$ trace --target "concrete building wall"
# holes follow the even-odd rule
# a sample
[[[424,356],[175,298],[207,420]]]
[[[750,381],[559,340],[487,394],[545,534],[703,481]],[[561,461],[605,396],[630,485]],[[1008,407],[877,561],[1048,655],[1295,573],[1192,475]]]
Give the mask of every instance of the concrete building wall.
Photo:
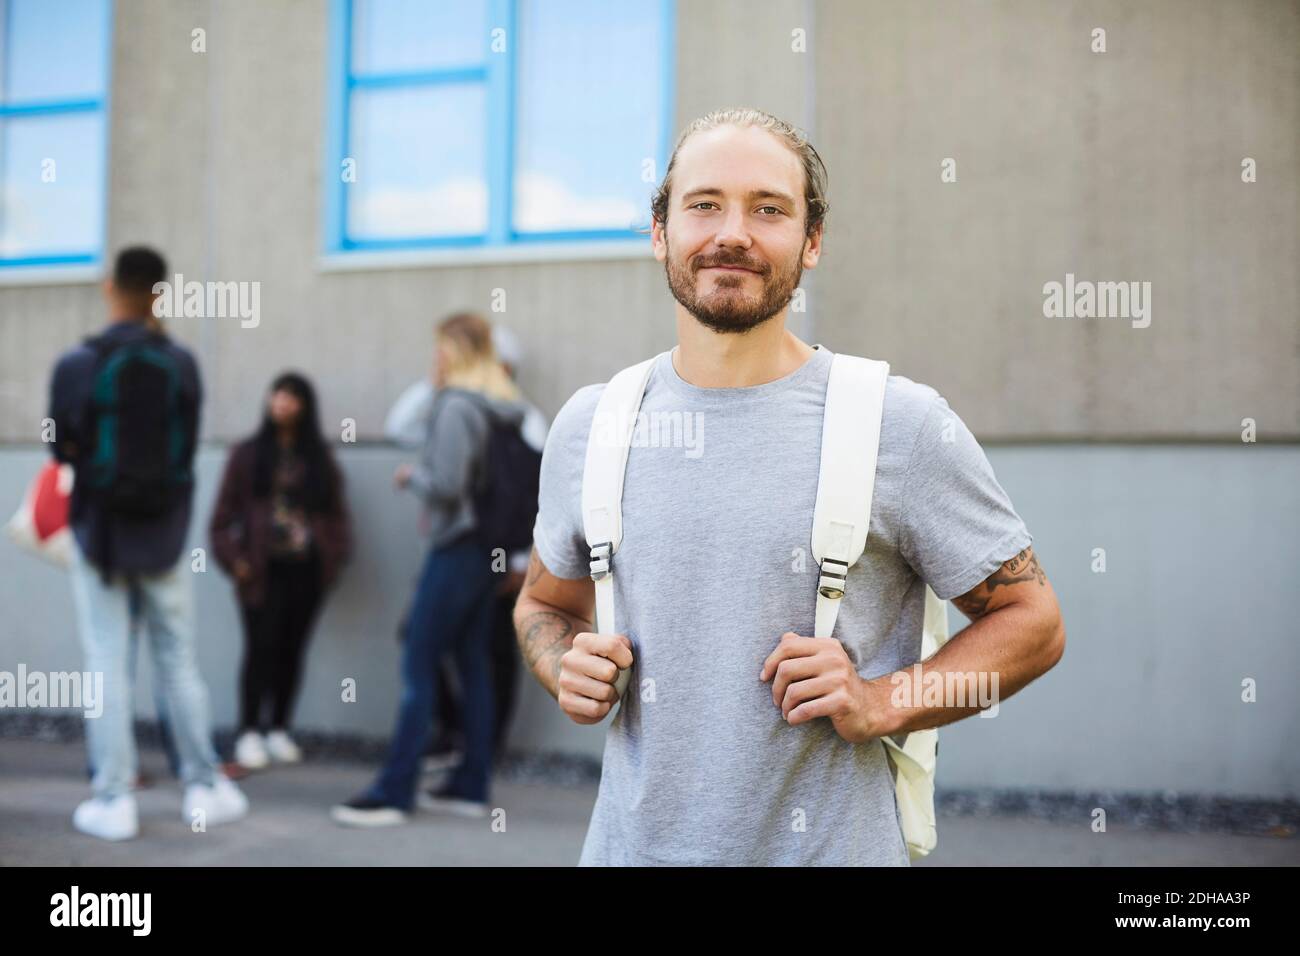
[[[1277,797],[1300,794],[1300,757],[1293,743],[1300,728],[1300,703],[1289,684],[1300,668],[1300,619],[1295,608],[1295,568],[1300,566],[1300,450],[1290,447],[1014,445],[989,449],[995,471],[1034,535],[1034,546],[1060,597],[1068,632],[1068,651],[1057,668],[1003,705],[996,719],[973,718],[943,729],[940,782],[946,785],[1174,791]],[[390,489],[397,453],[379,446],[348,449],[342,456],[351,506],[360,528],[357,557],[330,598],[312,645],[298,712],[300,727],[382,736],[390,731],[400,692],[397,628],[422,554],[412,533],[415,503]],[[6,612],[0,636],[0,670],[76,670],[81,664],[66,575],[18,552],[10,541],[0,541],[0,605]],[[195,577],[199,653],[218,726],[234,725],[241,632],[228,581],[212,566]],[[604,727],[572,724],[533,680],[525,677],[509,741],[514,748],[600,755]],[[223,454],[212,448],[201,454],[192,547],[203,547]],[[0,452],[0,501],[15,501],[42,457],[39,446]],[[143,716],[154,712],[142,650],[137,708]],[[357,702],[341,702],[341,680],[356,679]],[[1243,679],[1256,682],[1257,702],[1242,702]],[[1093,571],[1098,547],[1105,550],[1105,573]],[[954,632],[966,622],[954,611],[950,622]]]
[[[980,435],[1001,438],[1236,439],[1247,416],[1272,440],[1300,437],[1300,59],[1300,4],[1280,2],[1217,3],[1212,0],[1125,2],[890,3],[885,0],[833,0],[817,4],[817,142],[831,172],[831,220],[819,276],[818,329],[832,344],[889,358],[904,375],[935,384]],[[1151,282],[1151,324],[1139,329],[1120,319],[1047,319],[1043,312],[1045,282],[1065,282],[1067,272],[1082,280]],[[1257,162],[1258,182],[1242,183],[1243,157]],[[940,163],[955,159],[957,182],[941,183]],[[1092,29],[1106,29],[1106,53],[1092,53]]]
[[[1292,2],[996,3],[727,2],[680,4],[675,127],[719,104],[757,104],[810,128],[830,170],[831,213],[822,264],[806,278],[809,312],[791,316],[796,330],[833,348],[887,357],[902,374],[938,386],[978,434],[989,439],[1235,439],[1242,417],[1256,418],[1262,440],[1300,439],[1300,62],[1300,6]],[[356,419],[361,438],[378,437],[386,404],[427,365],[431,325],[454,307],[489,308],[493,290],[505,290],[508,322],[536,358],[523,380],[540,405],[553,412],[573,390],[672,342],[671,299],[649,249],[641,259],[322,271],[319,258],[327,35],[326,4],[309,1],[257,4],[122,0],[117,6],[111,126],[110,250],[130,241],[153,241],[187,277],[260,282],[262,319],[257,329],[220,319],[173,319],[173,332],[198,349],[211,390],[204,435],[225,442],[247,429],[257,393],[282,365],[299,365],[322,380],[326,420]],[[63,346],[100,323],[98,291],[85,285],[0,288],[0,440],[35,439],[48,366]],[[1069,273],[1081,280],[1151,282],[1152,325],[1139,330],[1122,320],[1044,318],[1042,286]],[[1247,155],[1258,162],[1258,183],[1242,183],[1240,163]],[[1092,27],[1107,28],[1107,53],[1090,52]],[[957,183],[940,183],[940,161],[957,160]],[[191,52],[193,29],[206,29],[207,53]],[[791,50],[795,30],[807,31],[807,53]]]

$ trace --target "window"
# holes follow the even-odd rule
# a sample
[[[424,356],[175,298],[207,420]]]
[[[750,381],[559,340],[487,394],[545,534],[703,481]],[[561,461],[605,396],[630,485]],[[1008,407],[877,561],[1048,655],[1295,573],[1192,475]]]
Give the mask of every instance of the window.
[[[517,245],[562,240],[644,239],[651,193],[663,171],[669,145],[673,35],[672,0],[465,0],[449,5],[418,0],[334,0],[331,124],[325,169],[326,207],[325,245],[329,251]]]
[[[101,258],[104,234],[108,83],[112,6],[109,0],[0,0],[0,267],[96,263]]]

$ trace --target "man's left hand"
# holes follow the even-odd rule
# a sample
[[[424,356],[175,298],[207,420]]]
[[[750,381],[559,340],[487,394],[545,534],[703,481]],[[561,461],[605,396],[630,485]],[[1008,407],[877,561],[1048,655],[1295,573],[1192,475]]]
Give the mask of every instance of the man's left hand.
[[[860,677],[840,642],[833,638],[804,637],[788,631],[763,664],[760,681],[772,681],[772,697],[787,722],[793,727],[817,717],[829,717],[840,737],[854,744],[886,733],[881,719],[884,715],[876,704],[868,682]]]

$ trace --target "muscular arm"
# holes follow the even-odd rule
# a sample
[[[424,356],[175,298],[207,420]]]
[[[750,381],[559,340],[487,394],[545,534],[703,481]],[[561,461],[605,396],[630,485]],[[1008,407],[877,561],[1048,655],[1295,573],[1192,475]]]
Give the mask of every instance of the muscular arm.
[[[554,698],[559,696],[558,682],[562,657],[572,646],[574,637],[579,633],[594,631],[594,584],[589,578],[565,579],[555,577],[547,570],[534,547],[531,553],[524,583],[515,607],[513,618],[518,643],[525,662],[538,680]]]
[[[921,665],[922,684],[935,681],[929,675],[939,673],[947,687],[960,675],[997,673],[997,700],[1008,698],[1054,666],[1064,654],[1065,632],[1055,594],[1031,547],[1017,554],[981,584],[952,601],[972,622]],[[980,712],[980,706],[915,706],[903,708],[895,705],[893,691],[899,686],[895,675],[887,675],[867,682],[876,703],[872,709],[882,716],[882,736],[944,725]],[[914,669],[898,672],[913,680]],[[919,694],[914,692],[910,701],[917,704]]]

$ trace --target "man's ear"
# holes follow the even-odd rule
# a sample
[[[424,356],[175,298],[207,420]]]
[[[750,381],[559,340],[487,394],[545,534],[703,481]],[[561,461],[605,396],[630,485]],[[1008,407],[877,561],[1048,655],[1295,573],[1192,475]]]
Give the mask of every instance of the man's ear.
[[[651,232],[652,246],[655,257],[658,261],[663,262],[666,258],[667,253],[666,244],[666,223],[652,217]]]
[[[803,268],[814,269],[819,261],[821,251],[823,231],[823,224],[819,223],[811,236],[806,237],[802,259]]]

